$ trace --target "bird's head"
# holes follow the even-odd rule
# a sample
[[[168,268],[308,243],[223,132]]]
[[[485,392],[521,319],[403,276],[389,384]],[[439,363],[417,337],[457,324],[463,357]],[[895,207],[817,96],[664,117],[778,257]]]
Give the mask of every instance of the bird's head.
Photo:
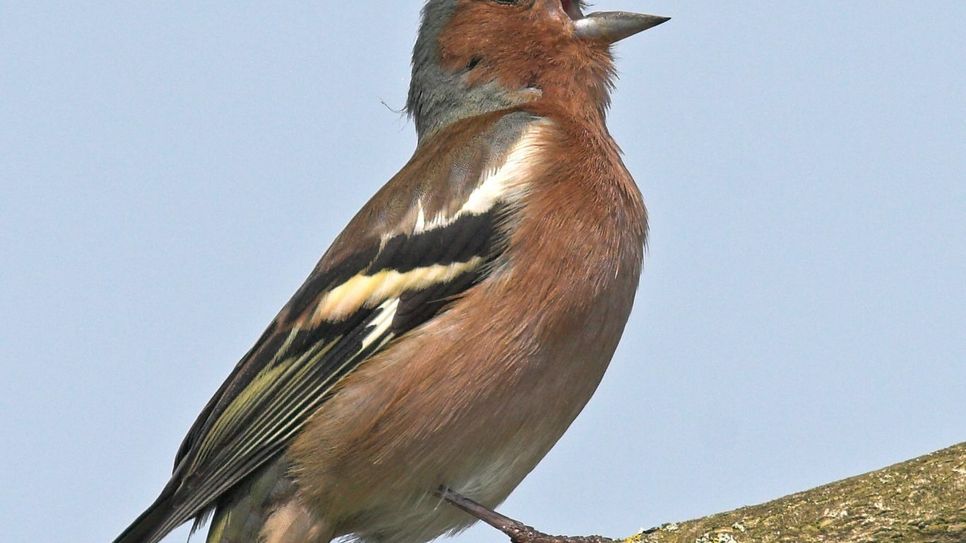
[[[413,74],[407,106],[421,137],[462,118],[538,100],[549,102],[576,116],[603,116],[609,101],[613,64],[610,48],[613,43],[666,21],[664,17],[622,12],[583,13],[584,2],[577,0],[429,0],[423,11],[422,23],[413,56]]]

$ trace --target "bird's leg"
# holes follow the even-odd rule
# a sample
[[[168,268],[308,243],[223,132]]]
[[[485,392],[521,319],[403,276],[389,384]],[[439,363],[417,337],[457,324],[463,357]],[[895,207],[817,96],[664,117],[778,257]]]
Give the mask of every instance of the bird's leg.
[[[572,537],[547,535],[533,528],[490,509],[445,487],[441,487],[437,492],[440,497],[454,506],[497,529],[509,536],[512,543],[618,543],[614,540],[598,536]]]

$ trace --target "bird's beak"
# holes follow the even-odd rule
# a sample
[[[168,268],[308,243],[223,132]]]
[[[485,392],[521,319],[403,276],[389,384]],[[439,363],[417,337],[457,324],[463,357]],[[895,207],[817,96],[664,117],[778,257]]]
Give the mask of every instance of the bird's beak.
[[[671,18],[651,15],[616,11],[614,12],[595,12],[574,20],[575,35],[581,39],[597,41],[612,44],[633,35],[666,22]]]

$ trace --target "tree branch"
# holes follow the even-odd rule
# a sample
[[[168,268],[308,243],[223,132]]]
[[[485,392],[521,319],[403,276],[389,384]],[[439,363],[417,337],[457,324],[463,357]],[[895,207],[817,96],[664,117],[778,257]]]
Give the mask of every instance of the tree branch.
[[[877,471],[837,482],[760,505],[747,507],[686,522],[667,524],[626,539],[625,543],[845,543],[872,542],[935,543],[966,543],[966,442],[959,445]]]

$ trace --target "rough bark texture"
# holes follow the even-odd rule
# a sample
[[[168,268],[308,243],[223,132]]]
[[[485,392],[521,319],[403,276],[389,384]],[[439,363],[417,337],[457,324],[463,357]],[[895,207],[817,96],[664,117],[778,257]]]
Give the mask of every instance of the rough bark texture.
[[[767,503],[685,522],[668,524],[626,539],[624,543],[855,543],[859,542],[966,543],[966,442],[953,447],[874,472],[844,480]]]

